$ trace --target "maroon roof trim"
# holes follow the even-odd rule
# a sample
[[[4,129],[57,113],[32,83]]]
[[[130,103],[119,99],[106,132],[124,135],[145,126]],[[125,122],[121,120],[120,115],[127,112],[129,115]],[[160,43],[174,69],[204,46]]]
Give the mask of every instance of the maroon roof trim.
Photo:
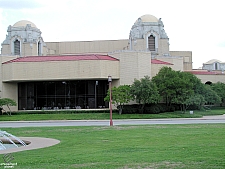
[[[85,55],[68,55],[50,56],[31,56],[21,57],[2,63],[5,64],[15,62],[39,62],[56,61],[71,61],[88,60],[105,60],[114,61],[118,61],[118,59],[112,57],[107,55],[100,55],[92,54],[89,54]]]
[[[170,65],[174,65],[172,63],[166,62],[160,60],[154,59],[152,59],[151,62],[153,64],[161,64]]]

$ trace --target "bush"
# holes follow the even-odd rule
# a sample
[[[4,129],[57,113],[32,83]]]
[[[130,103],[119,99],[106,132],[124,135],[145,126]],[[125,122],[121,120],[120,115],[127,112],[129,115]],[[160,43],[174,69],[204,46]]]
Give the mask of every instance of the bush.
[[[136,104],[132,105],[124,105],[123,112],[123,114],[143,114],[141,113],[150,114],[154,114],[163,113],[168,111],[168,107],[164,104],[160,104],[162,103],[158,104],[147,104],[144,109],[142,113],[142,110],[140,109],[141,105]]]
[[[149,107],[145,107],[144,113],[149,114],[156,114],[160,113],[160,107],[157,105],[153,105]]]
[[[137,104],[133,105],[124,105],[123,110],[123,114],[136,114],[140,111],[138,111],[139,109],[139,105],[135,105]]]
[[[168,111],[168,107],[164,104],[159,103],[159,104],[146,105],[145,108],[144,112],[147,114],[154,114],[163,113]]]
[[[161,113],[168,112],[169,110],[169,108],[164,104],[157,104],[158,108],[159,106],[160,112]]]

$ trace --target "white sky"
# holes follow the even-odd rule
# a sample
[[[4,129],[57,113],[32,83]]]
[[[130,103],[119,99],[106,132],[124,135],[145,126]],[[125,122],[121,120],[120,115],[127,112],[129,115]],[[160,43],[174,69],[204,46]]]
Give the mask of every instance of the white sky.
[[[166,0],[138,0],[134,1],[130,0],[0,0],[0,42],[3,42],[7,33],[8,26],[13,24],[20,20],[28,20],[34,23],[42,32],[42,36],[45,42],[62,41],[80,41],[107,40],[128,39],[130,30],[134,22],[141,16],[145,14],[150,14],[162,19],[165,30],[169,38],[170,46],[170,51],[192,51],[193,57],[193,68],[197,68],[201,67],[203,63],[211,59],[216,59],[225,62],[225,0]]]

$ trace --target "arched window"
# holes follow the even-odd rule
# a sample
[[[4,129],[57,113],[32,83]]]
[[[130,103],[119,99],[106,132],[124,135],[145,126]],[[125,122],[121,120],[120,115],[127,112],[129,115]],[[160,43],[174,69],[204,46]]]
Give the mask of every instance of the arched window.
[[[20,42],[17,38],[14,42],[14,55],[20,55]]]
[[[209,85],[213,84],[212,83],[211,81],[208,81],[204,84]]]
[[[38,45],[38,56],[42,55],[41,54],[41,42],[39,40]]]
[[[155,37],[152,35],[151,34],[148,38],[148,47],[150,51],[155,51]]]

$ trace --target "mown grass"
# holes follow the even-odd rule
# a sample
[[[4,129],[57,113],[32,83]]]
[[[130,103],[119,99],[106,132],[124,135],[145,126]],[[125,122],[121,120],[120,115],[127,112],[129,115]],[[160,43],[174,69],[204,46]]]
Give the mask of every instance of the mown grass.
[[[83,113],[79,112],[76,113],[68,111],[65,113],[61,113],[57,111],[52,111],[52,112],[48,114],[48,112],[41,112],[41,114],[37,113],[32,113],[34,114],[28,113],[18,113],[14,114],[11,116],[5,114],[1,116],[0,117],[0,121],[28,121],[49,120],[105,120],[109,119],[109,112],[107,113]],[[163,113],[157,114],[124,114],[120,115],[117,113],[113,113],[113,119],[147,119],[168,118],[197,118],[201,117],[205,115],[220,115],[225,114],[225,109],[214,109],[216,110],[204,111],[194,111],[194,114],[190,114],[188,110],[186,113],[181,113],[180,111]]]
[[[16,169],[28,169],[32,168],[39,169],[67,169],[78,168],[87,169],[91,168],[96,169],[112,169],[116,168],[120,169],[137,168],[155,168],[159,169],[170,168],[176,169],[185,168],[193,169],[208,168],[225,168],[225,124],[193,124],[191,125],[156,125],[134,126],[95,127],[54,127],[20,128],[5,128],[5,130],[17,136],[36,137],[45,137],[59,139],[60,143],[54,146],[40,149],[13,153],[14,158],[13,162],[17,163]],[[0,164],[4,160],[0,158]]]

